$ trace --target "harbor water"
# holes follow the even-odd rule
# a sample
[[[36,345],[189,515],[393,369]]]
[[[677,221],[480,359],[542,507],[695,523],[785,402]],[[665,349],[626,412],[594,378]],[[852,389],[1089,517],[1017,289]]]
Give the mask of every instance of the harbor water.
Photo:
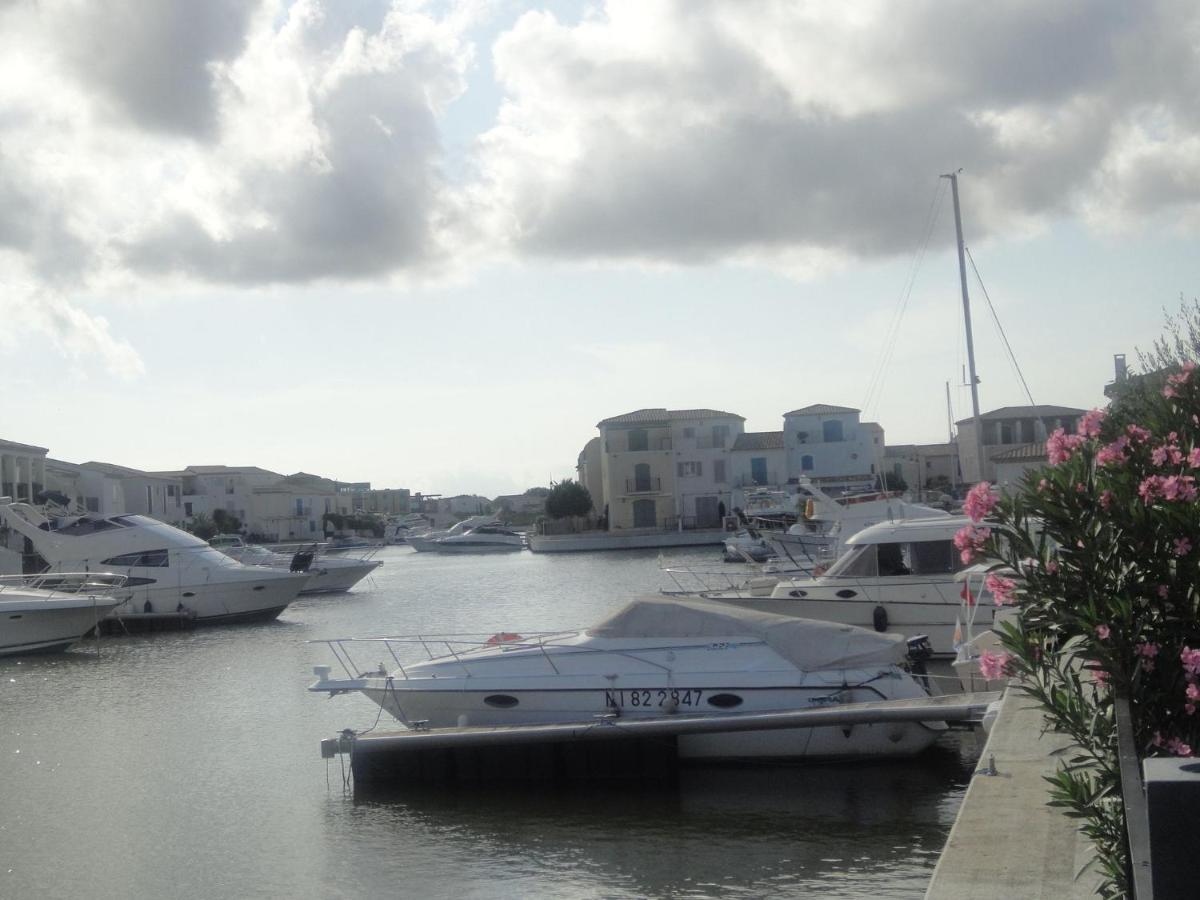
[[[500,785],[367,794],[345,790],[343,760],[321,760],[318,742],[348,727],[362,731],[376,724],[379,709],[359,694],[329,699],[306,692],[314,665],[334,662],[318,639],[422,633],[532,631],[587,626],[636,596],[665,587],[656,552],[443,556],[394,546],[379,554],[385,565],[351,593],[301,598],[272,623],[88,641],[66,654],[0,660],[0,898],[354,898],[385,896],[432,898],[838,897],[921,897],[954,818],[978,753],[974,735],[948,734],[931,752],[905,763],[687,768],[679,785],[666,788],[635,786],[558,790]],[[675,552],[670,561],[719,566],[717,547]]]

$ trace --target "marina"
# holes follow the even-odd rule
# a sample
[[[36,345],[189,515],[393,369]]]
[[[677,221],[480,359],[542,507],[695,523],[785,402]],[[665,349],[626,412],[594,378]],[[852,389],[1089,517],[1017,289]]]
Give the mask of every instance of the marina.
[[[320,759],[318,741],[348,728],[382,731],[378,708],[360,696],[325,700],[304,691],[313,667],[328,661],[321,645],[306,642],[334,634],[565,629],[609,615],[660,577],[657,553],[451,556],[418,553],[401,546],[382,549],[379,574],[348,594],[301,597],[272,622],[85,642],[65,655],[0,659],[5,855],[4,894],[54,897],[211,896],[213,892],[320,898],[387,891],[397,878],[421,895],[633,897],[675,894],[801,897],[820,889],[843,897],[921,897],[975,764],[979,745],[971,732],[951,731],[926,753],[910,760],[788,767],[683,768],[670,789],[532,795],[503,787],[392,794],[386,786],[342,788],[344,759]],[[69,841],[73,861],[46,891],[44,876]],[[448,868],[457,873],[452,890],[443,879]]]

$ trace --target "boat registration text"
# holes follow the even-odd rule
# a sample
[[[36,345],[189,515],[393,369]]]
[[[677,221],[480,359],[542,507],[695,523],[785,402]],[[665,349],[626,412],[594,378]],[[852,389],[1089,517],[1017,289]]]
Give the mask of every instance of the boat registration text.
[[[703,691],[690,689],[633,689],[631,690],[605,690],[605,705],[609,708],[642,707],[672,707],[685,706],[694,707],[699,706]]]

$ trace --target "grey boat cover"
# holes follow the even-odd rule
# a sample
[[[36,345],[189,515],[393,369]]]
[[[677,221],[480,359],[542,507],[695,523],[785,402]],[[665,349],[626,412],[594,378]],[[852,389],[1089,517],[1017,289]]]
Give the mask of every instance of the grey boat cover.
[[[635,600],[610,617],[587,630],[588,636],[607,638],[689,638],[724,639],[753,637],[762,640],[777,653],[803,671],[892,665],[904,661],[908,645],[900,635],[880,633],[850,625],[793,617],[744,608],[709,600],[655,597]]]

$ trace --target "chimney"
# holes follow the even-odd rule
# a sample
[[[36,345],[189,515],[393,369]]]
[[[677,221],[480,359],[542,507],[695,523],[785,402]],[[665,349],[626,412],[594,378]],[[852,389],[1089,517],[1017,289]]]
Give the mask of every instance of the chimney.
[[[1117,385],[1125,382],[1127,375],[1126,355],[1122,354],[1114,354],[1115,378],[1114,380]]]

